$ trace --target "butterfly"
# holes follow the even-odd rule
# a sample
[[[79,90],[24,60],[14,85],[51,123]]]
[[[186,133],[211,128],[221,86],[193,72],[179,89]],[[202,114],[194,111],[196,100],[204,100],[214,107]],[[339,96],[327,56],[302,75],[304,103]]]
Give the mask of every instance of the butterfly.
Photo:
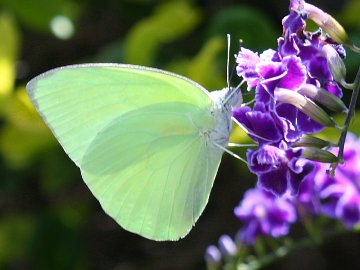
[[[187,235],[205,208],[223,153],[226,149],[232,128],[231,112],[233,107],[242,102],[240,89],[227,87],[218,91],[209,92],[201,86],[189,79],[173,73],[149,67],[121,64],[82,64],[62,67],[48,71],[32,79],[26,86],[28,94],[36,109],[60,143],[67,154],[80,169],[83,179],[106,213],[127,230],[153,240],[177,240]]]

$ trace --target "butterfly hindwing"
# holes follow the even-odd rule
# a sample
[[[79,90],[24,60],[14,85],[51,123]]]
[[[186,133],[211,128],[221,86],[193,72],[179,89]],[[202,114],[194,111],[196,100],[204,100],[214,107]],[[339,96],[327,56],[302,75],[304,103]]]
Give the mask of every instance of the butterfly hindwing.
[[[199,108],[193,105],[178,103],[167,103],[159,105],[151,106],[124,114],[99,133],[86,152],[84,159],[80,166],[84,180],[100,202],[104,210],[126,229],[154,240],[176,240],[186,235],[202,212],[207,202],[214,178],[219,165],[222,152],[215,148],[210,148],[205,138],[194,123],[199,120],[191,119],[199,116]],[[201,115],[203,123],[210,123],[214,121],[205,110]]]

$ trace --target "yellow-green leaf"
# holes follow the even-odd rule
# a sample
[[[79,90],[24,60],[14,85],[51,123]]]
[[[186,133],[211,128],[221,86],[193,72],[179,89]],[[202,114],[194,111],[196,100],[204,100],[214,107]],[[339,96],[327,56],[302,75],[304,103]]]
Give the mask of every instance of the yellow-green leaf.
[[[200,20],[200,12],[185,1],[172,1],[170,2],[166,2],[158,7],[151,16],[137,23],[130,31],[125,41],[124,48],[124,57],[126,63],[145,65],[152,65],[159,49],[162,44],[171,42],[181,37],[192,30],[197,25]]]
[[[13,94],[6,105],[4,113],[5,113],[6,125],[0,130],[0,151],[8,163],[9,166],[19,168],[27,166],[35,154],[50,145],[55,144],[55,140],[51,134],[50,130],[45,125],[31,104],[23,87]]]
[[[19,34],[17,28],[13,19],[9,14],[5,13],[0,13],[0,33],[1,37],[0,48],[0,112],[2,111],[3,105],[5,101],[11,92],[13,88],[15,79],[15,62],[18,57],[19,45],[20,40]]]
[[[188,77],[210,90],[218,90],[226,87],[226,36],[216,36],[207,41],[204,45],[202,49],[198,52],[196,56],[190,60],[178,60],[168,65],[166,69],[185,76]],[[223,62],[218,65],[217,60],[223,52]]]

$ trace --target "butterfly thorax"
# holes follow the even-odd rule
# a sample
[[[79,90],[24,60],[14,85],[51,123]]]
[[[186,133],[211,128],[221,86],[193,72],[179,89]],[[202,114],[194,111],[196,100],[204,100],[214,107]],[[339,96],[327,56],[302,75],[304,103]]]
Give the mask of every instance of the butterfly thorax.
[[[242,97],[241,93],[238,89],[230,88],[226,88],[216,91],[210,92],[211,97],[213,101],[212,113],[215,120],[215,125],[214,129],[208,131],[209,141],[214,142],[224,147],[226,147],[229,141],[229,137],[232,129],[232,108],[239,105],[242,101]]]

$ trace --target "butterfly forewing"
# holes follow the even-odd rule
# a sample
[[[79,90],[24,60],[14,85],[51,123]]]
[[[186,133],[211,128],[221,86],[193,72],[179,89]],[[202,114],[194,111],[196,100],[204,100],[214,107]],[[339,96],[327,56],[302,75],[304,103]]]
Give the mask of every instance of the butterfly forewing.
[[[166,102],[182,102],[199,105],[201,107],[211,106],[211,100],[204,89],[193,82],[177,75],[154,69],[128,65],[104,64],[87,64],[57,68],[40,75],[29,82],[27,86],[28,93],[36,108],[70,157],[78,166],[87,148],[100,130],[109,124],[112,120],[125,113],[148,105]]]

